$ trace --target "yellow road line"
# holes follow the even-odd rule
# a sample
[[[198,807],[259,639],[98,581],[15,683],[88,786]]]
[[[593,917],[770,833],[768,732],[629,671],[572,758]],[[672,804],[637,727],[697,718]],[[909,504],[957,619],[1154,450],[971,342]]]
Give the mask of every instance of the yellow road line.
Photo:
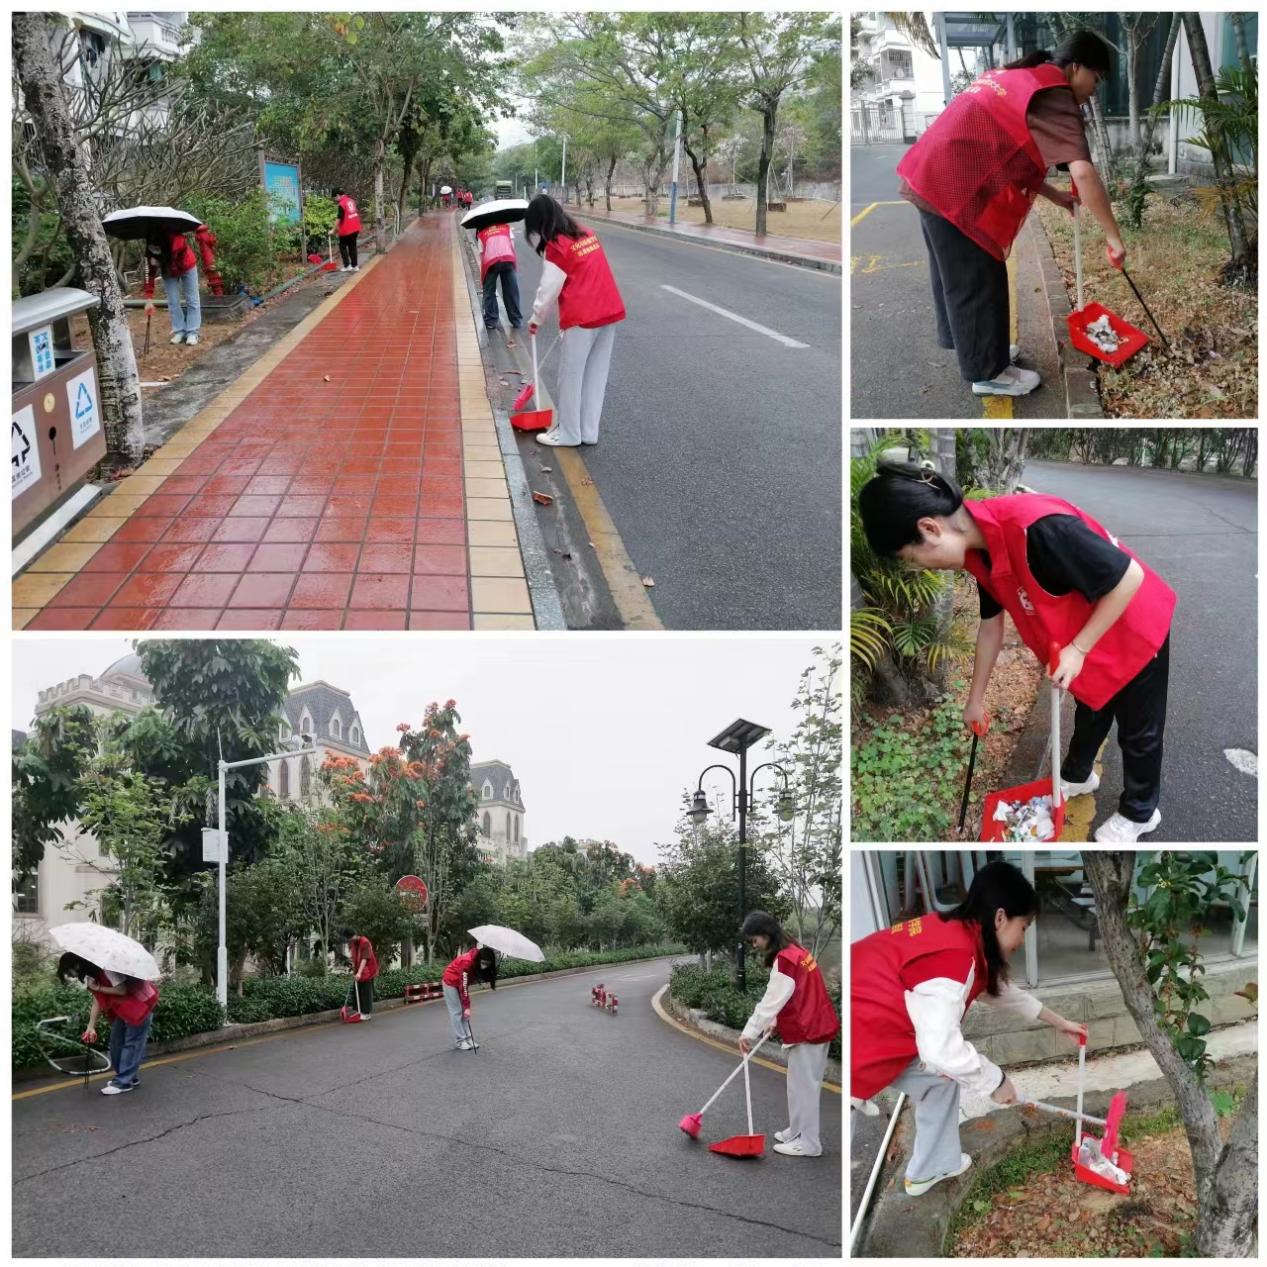
[[[898,200],[884,200],[873,202],[851,219],[851,228],[855,226],[867,215],[878,206],[901,205],[913,205],[906,200],[900,199]]]
[[[873,254],[866,256],[850,256],[850,271],[851,277],[856,272],[864,275],[873,274],[884,270],[924,266],[924,261],[905,261],[897,263],[883,263],[889,257],[879,254]],[[865,259],[865,267],[858,267]]]
[[[733,1046],[719,1041],[688,1027],[667,1012],[659,1000],[668,987],[666,983],[652,998],[652,1006],[661,1020],[695,1040],[733,1056],[737,1049]],[[749,1062],[786,1076],[787,1070],[785,1066],[754,1055]],[[842,1088],[837,1084],[824,1080],[820,1085],[825,1089],[840,1094]]]
[[[1009,298],[1009,341],[1015,344],[1018,340],[1018,317],[1016,284],[1017,268],[1015,251],[1008,256],[1007,267]],[[984,396],[982,418],[993,420],[1009,420],[1014,418],[1013,397],[1004,395]]]

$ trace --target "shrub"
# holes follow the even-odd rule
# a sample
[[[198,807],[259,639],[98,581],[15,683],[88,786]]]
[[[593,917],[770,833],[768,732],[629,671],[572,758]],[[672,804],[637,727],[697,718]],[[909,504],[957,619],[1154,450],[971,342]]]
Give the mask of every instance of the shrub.
[[[268,1001],[244,997],[231,996],[229,1000],[228,1009],[228,1020],[233,1023],[246,1024],[265,1021],[273,1019],[272,1009]]]
[[[243,198],[232,200],[212,195],[194,195],[187,199],[188,210],[210,226],[217,238],[216,253],[217,266],[223,277],[226,293],[233,294],[244,288],[257,293],[267,288],[276,270],[279,243],[269,222],[267,197],[258,188]]]

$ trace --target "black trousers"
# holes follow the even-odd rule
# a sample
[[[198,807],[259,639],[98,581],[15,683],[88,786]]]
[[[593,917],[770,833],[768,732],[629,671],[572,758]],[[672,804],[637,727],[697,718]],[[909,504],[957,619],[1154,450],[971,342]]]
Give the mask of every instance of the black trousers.
[[[1080,702],[1076,704],[1074,729],[1060,773],[1065,782],[1081,783],[1091,776],[1094,760],[1116,719],[1118,730],[1118,742],[1122,753],[1124,786],[1118,809],[1124,818],[1139,823],[1148,822],[1159,801],[1168,687],[1169,635],[1153,659],[1100,710],[1093,710]]]
[[[339,247],[343,265],[354,267],[358,265],[357,248],[358,232],[339,236]]]
[[[943,217],[919,210],[921,226],[927,246],[939,346],[956,351],[961,375],[968,383],[993,379],[1009,365],[1009,290],[1006,264],[994,258]]]
[[[358,990],[359,992],[359,1011],[363,1014],[368,1015],[372,1013],[373,1003],[373,980],[367,980],[358,982],[354,981],[350,984],[346,1002],[346,1006],[350,1008],[358,1008]]]

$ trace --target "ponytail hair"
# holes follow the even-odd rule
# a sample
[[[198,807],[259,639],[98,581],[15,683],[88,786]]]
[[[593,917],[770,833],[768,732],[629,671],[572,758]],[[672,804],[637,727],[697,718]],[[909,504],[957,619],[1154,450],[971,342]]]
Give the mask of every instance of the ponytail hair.
[[[987,967],[987,992],[993,997],[998,997],[1000,984],[1005,984],[1009,978],[1008,964],[999,946],[994,925],[996,912],[1001,908],[1009,918],[1038,914],[1038,901],[1034,888],[1018,868],[1004,860],[995,860],[977,871],[964,902],[941,918],[946,921],[955,920],[977,924],[980,928]]]
[[[921,519],[953,516],[963,505],[963,492],[954,481],[936,471],[931,465],[890,462],[879,463],[876,474],[859,492],[858,505],[868,543],[878,556],[891,557],[907,546],[919,544],[923,538],[917,522]]]
[[[1103,78],[1108,78],[1113,70],[1112,51],[1106,42],[1093,31],[1083,29],[1072,33],[1064,38],[1054,51],[1036,50],[1005,66],[1004,69],[1030,69],[1038,65],[1050,62],[1062,70],[1068,65],[1076,63],[1098,73]]]

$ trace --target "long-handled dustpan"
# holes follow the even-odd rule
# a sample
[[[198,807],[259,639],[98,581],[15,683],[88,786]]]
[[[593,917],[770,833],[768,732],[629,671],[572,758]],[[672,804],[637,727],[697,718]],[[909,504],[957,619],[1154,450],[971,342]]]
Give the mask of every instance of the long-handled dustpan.
[[[354,1010],[345,1005],[340,1010],[341,1019],[345,1023],[360,1023],[363,1019],[359,996],[359,981],[354,977],[354,987],[356,1006]]]
[[[533,369],[533,378],[520,391],[512,404],[511,423],[514,428],[525,431],[547,430],[553,424],[553,409],[543,409],[527,411],[524,408],[536,392],[539,381],[539,371],[536,335],[531,335],[531,342]],[[561,331],[542,359],[543,364],[561,338]]]
[[[1005,825],[994,818],[1000,802],[1025,802],[1037,797],[1050,794],[1052,798],[1052,818],[1053,830],[1047,841],[1058,841],[1064,826],[1065,809],[1060,782],[1061,749],[1060,718],[1061,689],[1053,683],[1051,690],[1051,777],[989,793],[986,798],[983,811],[981,841],[1004,841]],[[1053,672],[1058,665],[1060,649],[1059,643],[1052,642],[1049,652],[1049,666]]]
[[[109,1056],[78,1039],[50,1027],[69,1024],[71,1018],[66,1015],[42,1019],[35,1026],[37,1044],[46,1061],[58,1072],[71,1077],[82,1077],[85,1090],[92,1076],[108,1072],[112,1068]]]
[[[746,1057],[742,1063],[745,1091],[748,1132],[746,1135],[737,1135],[709,1144],[709,1151],[734,1158],[749,1158],[761,1156],[764,1152],[765,1136],[754,1132],[749,1075],[749,1062]]]
[[[1071,343],[1080,351],[1117,369],[1150,341],[1144,332],[1098,303],[1084,304],[1082,253],[1079,209],[1075,204],[1074,213],[1075,264],[1078,308],[1066,318]],[[1088,326],[1105,316],[1119,341],[1116,351],[1107,352],[1100,348],[1085,331]],[[1077,198],[1077,187],[1073,184],[1072,193]]]
[[[708,1110],[734,1078],[739,1074],[746,1063],[766,1040],[769,1035],[763,1035],[748,1053],[744,1055],[740,1065],[733,1070],[698,1112],[684,1115],[679,1123],[680,1129],[694,1139],[698,1139],[701,1130],[703,1114]]]

